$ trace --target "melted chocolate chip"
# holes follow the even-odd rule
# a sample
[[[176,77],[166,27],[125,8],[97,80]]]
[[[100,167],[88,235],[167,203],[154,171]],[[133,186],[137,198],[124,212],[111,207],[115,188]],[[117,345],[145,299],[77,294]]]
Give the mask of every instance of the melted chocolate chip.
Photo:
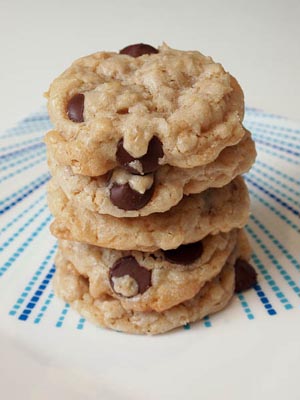
[[[154,184],[147,190],[143,194],[136,191],[132,189],[128,183],[122,184],[113,183],[113,184],[110,190],[110,199],[113,204],[119,208],[125,210],[138,210],[144,207],[151,199],[153,195],[154,191]]]
[[[158,50],[155,48],[147,44],[140,43],[138,44],[130,45],[122,49],[119,53],[121,54],[125,54],[133,57],[137,57],[141,56],[145,54],[154,54],[158,53]]]
[[[74,122],[79,123],[84,121],[83,115],[84,109],[84,95],[79,93],[75,95],[69,100],[67,107],[67,110],[68,118]]]
[[[257,282],[257,274],[254,268],[245,260],[241,258],[239,258],[236,262],[234,267],[235,269],[235,292],[237,293],[243,291],[244,291],[254,286]]]
[[[111,286],[114,291],[114,285],[113,278],[117,278],[122,277],[127,275],[134,279],[138,286],[138,293],[143,294],[151,285],[151,271],[139,265],[135,258],[132,256],[127,256],[117,260],[114,264],[109,273],[109,277]]]
[[[167,261],[178,264],[187,265],[192,263],[202,255],[203,251],[203,246],[201,241],[197,242],[179,246],[177,249],[174,249],[163,251],[165,257]]]
[[[155,135],[151,140],[148,145],[147,153],[141,157],[136,159],[129,154],[123,147],[123,139],[119,140],[117,147],[116,158],[119,164],[132,173],[137,174],[141,174],[141,172],[128,164],[135,161],[139,161],[142,167],[143,174],[147,174],[153,172],[157,170],[159,166],[159,158],[162,158],[164,154],[163,151],[161,142]]]
[[[113,170],[110,170],[103,175],[101,177],[106,184],[108,184],[113,174]]]

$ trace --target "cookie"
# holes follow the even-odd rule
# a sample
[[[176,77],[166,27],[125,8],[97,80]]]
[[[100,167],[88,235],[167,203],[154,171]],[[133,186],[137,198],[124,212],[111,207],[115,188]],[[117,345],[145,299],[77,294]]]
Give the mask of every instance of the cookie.
[[[176,248],[183,244],[191,243],[202,239],[209,234],[215,234],[219,232],[227,232],[235,228],[241,228],[246,224],[249,213],[249,197],[247,188],[242,178],[238,177],[223,188],[209,189],[199,194],[184,197],[182,201],[170,210],[162,214],[158,213],[143,217],[133,218],[118,218],[108,215],[102,215],[77,206],[67,199],[63,192],[53,179],[49,186],[48,201],[50,209],[56,218],[51,227],[51,232],[58,238],[82,242],[102,247],[124,250],[135,250],[150,252],[160,249],[166,250]]]
[[[90,176],[99,176],[118,166],[132,170],[139,174],[153,172],[161,165],[169,165],[181,168],[192,168],[210,163],[216,159],[222,150],[239,142],[245,134],[242,122],[244,111],[243,93],[237,81],[226,72],[220,64],[196,51],[181,51],[172,49],[163,43],[155,53],[143,54],[137,57],[128,53],[100,52],[78,59],[61,75],[52,83],[47,94],[49,115],[56,130],[47,133],[46,142],[52,149],[55,159],[61,164],[70,166],[75,174]]]
[[[65,261],[70,261],[78,273],[89,280],[89,294],[96,299],[107,294],[118,299],[124,309],[135,311],[153,311],[161,312],[195,296],[205,284],[219,274],[229,256],[232,252],[237,242],[237,229],[227,233],[206,236],[202,241],[181,246],[177,249],[166,251],[157,251],[153,253],[146,253],[131,251],[118,251],[70,241],[59,241],[59,251],[57,258],[63,257]]]
[[[70,304],[72,308],[78,311],[84,318],[97,325],[119,331],[138,334],[156,334],[163,333],[178,327],[201,319],[224,308],[233,296],[235,281],[235,275],[233,266],[235,261],[235,256],[231,256],[222,270],[214,279],[206,284],[192,299],[188,300],[160,313],[154,311],[146,312],[142,312],[130,311],[124,308],[119,300],[109,295],[104,295],[96,299],[91,296],[89,292],[89,281],[78,273],[71,262],[59,257],[56,262],[57,270],[54,277],[54,288],[56,295]]]
[[[101,214],[107,214],[117,217],[130,217],[145,216],[153,213],[166,211],[179,203],[183,196],[193,193],[199,193],[211,187],[222,187],[228,183],[237,176],[249,170],[255,159],[256,155],[255,146],[248,132],[238,145],[228,147],[222,151],[216,160],[206,165],[189,169],[182,169],[165,165],[160,167],[155,174],[137,175],[123,169],[117,168],[110,173],[97,177],[91,177],[74,174],[71,167],[58,165],[49,146],[48,153],[48,162],[51,173],[68,198],[79,206]],[[132,196],[133,192],[137,192],[136,196]]]

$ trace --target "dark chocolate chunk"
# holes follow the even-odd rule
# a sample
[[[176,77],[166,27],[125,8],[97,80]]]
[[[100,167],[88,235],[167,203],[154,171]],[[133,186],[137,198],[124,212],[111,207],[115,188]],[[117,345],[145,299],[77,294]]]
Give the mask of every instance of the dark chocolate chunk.
[[[234,268],[235,268],[235,291],[236,293],[244,291],[254,286],[257,282],[257,274],[255,270],[251,264],[250,264],[245,260],[239,257],[236,261]]]
[[[147,190],[143,194],[136,191],[132,189],[128,183],[124,184],[113,183],[113,184],[110,190],[110,199],[113,204],[119,208],[125,210],[138,210],[144,207],[151,199],[153,195],[155,186],[154,184]]]
[[[132,256],[127,256],[122,258],[121,258],[116,261],[113,266],[110,270],[109,275],[110,283],[113,290],[114,290],[114,285],[113,278],[117,278],[122,277],[127,275],[134,279],[138,286],[138,293],[143,294],[151,285],[151,271],[139,265],[135,258]]]
[[[79,123],[84,121],[83,115],[84,109],[84,95],[79,93],[75,95],[69,100],[67,107],[67,110],[68,118],[74,122]]]
[[[101,177],[106,184],[108,184],[113,174],[113,170],[109,170],[109,171],[102,175]]]
[[[179,246],[177,249],[174,249],[163,251],[165,257],[169,262],[178,264],[187,265],[192,263],[202,255],[203,251],[203,246],[201,241],[197,242]]]
[[[123,139],[119,140],[117,147],[116,158],[119,164],[132,173],[137,174],[141,174],[141,172],[129,165],[132,162],[137,160],[141,163],[144,174],[148,174],[157,170],[159,166],[158,162],[160,157],[161,159],[164,155],[161,142],[155,135],[151,140],[148,145],[147,153],[141,157],[136,159],[129,154],[123,147]]]
[[[154,54],[158,53],[158,50],[155,48],[147,44],[140,43],[138,44],[130,45],[122,49],[119,53],[121,54],[125,54],[133,57],[137,57],[141,56],[145,54]]]

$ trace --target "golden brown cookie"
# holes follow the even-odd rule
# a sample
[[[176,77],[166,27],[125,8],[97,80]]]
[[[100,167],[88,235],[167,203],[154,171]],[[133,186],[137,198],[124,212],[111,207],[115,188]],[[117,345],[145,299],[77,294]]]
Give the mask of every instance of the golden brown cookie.
[[[246,133],[242,125],[244,109],[243,93],[236,80],[227,73],[220,64],[196,51],[181,51],[172,49],[163,43],[156,53],[144,54],[138,57],[123,53],[101,52],[84,57],[76,61],[52,83],[47,94],[49,115],[56,129],[46,135],[46,143],[52,147],[54,156],[59,163],[70,166],[74,173],[90,176],[99,176],[120,165],[141,174],[153,172],[161,165],[167,164],[181,168],[191,168],[207,164],[216,159],[222,150],[239,142]]]
[[[119,300],[123,307],[128,310],[139,311],[153,311],[161,312],[195,296],[205,284],[219,274],[229,256],[237,244],[238,231],[234,230],[230,232],[207,236],[201,241],[181,246],[174,250],[164,251],[160,250],[152,253],[145,253],[134,251],[120,251],[69,241],[60,240],[57,260],[63,259],[72,263],[78,273],[89,280],[89,293],[94,298],[109,295]]]
[[[254,162],[256,155],[255,146],[248,132],[237,145],[228,147],[221,152],[217,159],[207,165],[186,169],[179,168],[166,165],[159,167],[155,174],[137,175],[118,167],[110,173],[97,177],[90,177],[72,173],[71,167],[59,165],[54,158],[50,146],[48,150],[48,163],[52,174],[57,182],[64,192],[67,198],[79,206],[101,214],[107,214],[117,217],[130,217],[145,216],[153,213],[166,211],[179,203],[183,196],[193,193],[199,193],[209,188],[224,186],[237,176],[247,172]],[[123,189],[115,190],[115,185],[122,185]],[[131,196],[132,192],[138,192],[137,196]],[[148,195],[149,190],[153,191]]]
[[[138,334],[157,334],[166,332],[175,328],[201,319],[224,308],[228,303],[232,297],[235,287],[235,275],[233,266],[236,257],[232,255],[224,267],[219,275],[205,285],[193,298],[160,313],[155,311],[145,312],[130,311],[125,309],[119,300],[109,295],[104,295],[96,299],[91,296],[89,292],[89,281],[78,273],[71,262],[67,261],[62,258],[58,258],[56,263],[57,269],[54,279],[54,288],[56,295],[70,304],[72,308],[79,312],[84,318],[97,325],[119,331]]]
[[[242,178],[238,177],[224,187],[215,189],[209,189],[199,194],[185,197],[177,206],[162,214],[158,213],[143,217],[133,218],[118,218],[108,215],[101,215],[82,208],[68,200],[58,185],[52,180],[49,186],[48,201],[51,212],[55,215],[55,220],[51,226],[51,232],[58,238],[82,242],[102,247],[124,250],[155,251],[159,249],[167,250],[176,248],[183,244],[191,243],[203,239],[206,235],[222,232],[227,232],[235,228],[241,228],[246,224],[249,213],[249,197],[247,188]]]

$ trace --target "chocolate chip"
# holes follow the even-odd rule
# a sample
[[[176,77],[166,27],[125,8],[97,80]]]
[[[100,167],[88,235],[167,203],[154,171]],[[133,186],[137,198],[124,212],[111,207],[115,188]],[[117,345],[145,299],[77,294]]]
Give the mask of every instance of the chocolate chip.
[[[68,118],[74,122],[79,123],[84,121],[83,117],[84,107],[84,95],[79,93],[75,95],[69,100],[67,107],[67,110]]]
[[[136,159],[129,154],[123,147],[123,139],[119,140],[117,147],[116,158],[119,164],[132,173],[136,174],[140,174],[142,173],[129,164],[135,161],[139,161],[143,170],[143,174],[147,174],[153,172],[157,170],[159,166],[159,158],[162,158],[164,154],[163,151],[161,142],[155,135],[151,140],[148,145],[147,153],[141,157]]]
[[[245,260],[241,258],[238,258],[234,266],[235,270],[235,291],[236,293],[247,290],[248,289],[254,286],[257,282],[257,274],[255,270],[251,264],[250,264]]]
[[[138,210],[144,207],[151,199],[153,195],[154,191],[154,184],[147,190],[143,194],[136,191],[132,189],[128,183],[124,184],[113,183],[113,184],[110,190],[110,199],[113,204],[119,208],[125,210]]]
[[[155,48],[147,44],[140,43],[138,44],[130,45],[122,49],[119,53],[121,54],[125,54],[133,57],[137,57],[141,56],[145,54],[153,54],[158,53],[158,50]]]
[[[118,110],[117,111],[118,114],[123,115],[128,114],[128,108],[122,108]]]
[[[109,170],[109,171],[102,175],[101,177],[104,183],[108,184],[113,174],[113,170]],[[97,180],[97,177],[96,178]]]
[[[203,246],[201,241],[197,242],[179,246],[177,249],[174,249],[163,251],[165,257],[169,262],[178,264],[187,265],[192,263],[202,255],[203,251]]]
[[[151,271],[139,265],[135,258],[132,256],[127,256],[117,260],[114,264],[109,273],[109,277],[111,286],[114,290],[114,285],[113,278],[118,278],[123,277],[127,275],[135,280],[138,286],[138,293],[143,294],[151,285]]]

